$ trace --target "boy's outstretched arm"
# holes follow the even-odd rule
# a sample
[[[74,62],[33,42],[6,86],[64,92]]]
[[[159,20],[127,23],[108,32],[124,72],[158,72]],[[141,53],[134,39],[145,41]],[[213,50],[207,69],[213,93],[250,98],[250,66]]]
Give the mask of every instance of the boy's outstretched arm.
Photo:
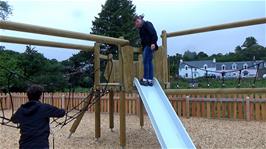
[[[60,109],[51,105],[47,104],[45,104],[45,116],[48,117],[59,117],[57,118],[62,117],[65,115],[65,110],[64,109]]]
[[[18,116],[17,117],[17,112],[11,117],[11,121],[16,124],[19,123]]]

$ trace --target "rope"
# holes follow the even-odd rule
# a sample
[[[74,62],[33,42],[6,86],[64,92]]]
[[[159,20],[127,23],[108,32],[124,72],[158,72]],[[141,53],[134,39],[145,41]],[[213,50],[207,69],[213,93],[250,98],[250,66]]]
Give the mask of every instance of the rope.
[[[66,113],[65,119],[64,122],[60,122],[56,121],[60,118],[54,118],[52,122],[50,123],[56,123],[57,126],[62,125],[62,127],[61,128],[69,123],[78,117],[79,114],[83,111],[89,108],[97,102],[97,99],[101,99],[99,98],[92,98],[94,93],[93,89],[93,87],[91,91],[89,91],[89,95],[83,99],[82,100],[80,103],[74,106],[70,109],[69,110],[71,86],[69,89],[69,99],[67,104]],[[20,74],[5,67],[1,65],[0,66],[0,67],[8,72],[9,72],[7,84],[7,89],[11,103],[11,105],[12,117],[14,113],[14,109],[13,100],[10,90],[10,84],[11,78],[15,75],[22,79],[36,84],[36,82]],[[0,104],[2,116],[0,116],[0,117],[2,120],[1,124],[7,126],[17,128],[19,128],[18,124],[17,126],[7,124],[11,122],[11,119],[7,118],[6,118],[3,105],[3,101],[1,100],[0,99]],[[111,74],[113,67],[113,63],[112,59],[107,60],[110,61],[111,61],[111,70],[108,76],[107,83],[101,93],[100,96],[104,96],[107,92],[108,94],[107,88],[111,75]],[[74,110],[78,110],[77,109],[81,104],[85,103],[88,98],[90,98],[89,103],[90,101],[90,104],[87,108],[83,108],[73,115],[70,115],[68,114]],[[91,75],[95,73],[95,72],[100,70],[102,68],[98,68],[93,71],[93,72],[88,75]],[[81,72],[73,72],[69,74],[66,75],[73,75]],[[74,90],[72,90],[72,101],[74,97]],[[43,94],[42,102],[44,102],[44,91]],[[53,100],[53,95],[52,98]],[[72,103],[73,105],[73,100]]]
[[[255,86],[256,80],[257,80],[259,68],[261,63],[258,63],[257,66],[256,74],[253,81],[252,87],[254,88]]]
[[[69,99],[68,101],[66,111],[65,118],[63,122],[59,122],[55,120],[60,119],[58,118],[52,121],[51,123],[55,123],[54,122],[57,124],[53,127],[55,128],[59,126],[63,127],[74,120],[79,116],[79,114],[85,111],[99,101],[96,99],[101,99],[98,97],[101,97],[108,93],[107,89],[113,67],[113,61],[111,60],[107,60],[110,61],[111,61],[111,70],[108,76],[107,82],[104,88],[99,92],[100,91],[96,90],[96,95],[95,97],[94,95],[95,93],[94,89],[92,88],[88,96],[82,99],[80,103],[74,106],[70,109],[69,108]],[[89,106],[84,108],[83,108],[76,113],[72,115],[69,115],[70,112],[77,109],[81,104],[86,103],[86,100],[88,100]],[[69,98],[70,100],[71,95],[70,96],[71,90],[70,88],[69,91]],[[94,73],[99,70],[97,68],[95,72],[94,70]],[[94,98],[92,97],[94,96]]]
[[[205,80],[206,79],[208,83],[207,86],[210,87],[210,83],[208,77],[208,72],[217,73],[217,74],[221,74],[222,78],[221,81],[222,79],[222,87],[225,87],[225,77],[227,73],[239,72],[238,80],[237,83],[237,87],[240,87],[241,86],[241,82],[242,78],[241,75],[244,70],[247,69],[254,67],[258,68],[257,69],[256,74],[253,81],[252,87],[255,87],[256,79],[257,81],[258,72],[260,65],[264,63],[265,62],[260,62],[256,64],[248,66],[249,67],[237,69],[228,71],[224,71],[224,70],[221,71],[207,70],[199,67],[193,66],[187,63],[183,62],[181,62],[191,68],[191,73],[192,87],[194,88],[195,79],[193,75],[193,68],[199,70],[204,71],[206,72],[205,76]]]

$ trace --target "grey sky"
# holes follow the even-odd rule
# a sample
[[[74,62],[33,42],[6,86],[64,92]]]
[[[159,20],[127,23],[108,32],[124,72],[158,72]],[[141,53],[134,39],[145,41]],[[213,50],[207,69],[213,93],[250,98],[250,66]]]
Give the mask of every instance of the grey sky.
[[[156,28],[159,36],[164,29],[168,32],[177,31],[205,26],[237,21],[256,18],[266,17],[266,0],[194,0],[133,0],[133,2],[137,7],[137,13],[141,14],[145,13],[145,19],[150,20]],[[101,10],[101,5],[104,4],[105,0],[8,0],[13,7],[15,13],[8,19],[11,21],[26,23],[81,32],[85,33],[89,33],[91,28],[91,22],[94,18]],[[177,52],[182,54],[185,50],[198,51],[196,52],[203,51],[209,54],[232,52],[237,45],[241,45],[246,37],[253,36],[258,40],[259,44],[266,46],[266,25],[255,25],[257,26],[246,27],[212,32],[171,38],[168,41],[168,54],[172,55]],[[63,42],[68,42],[92,45],[94,43],[90,42],[38,35],[37,35],[1,30],[1,34],[12,36],[49,40]],[[65,49],[41,47],[37,47],[37,50],[49,58],[55,58],[59,60],[63,60],[69,58],[73,53],[77,53],[77,51]],[[9,49],[13,49],[20,52],[24,52],[25,46],[23,45],[0,43]]]

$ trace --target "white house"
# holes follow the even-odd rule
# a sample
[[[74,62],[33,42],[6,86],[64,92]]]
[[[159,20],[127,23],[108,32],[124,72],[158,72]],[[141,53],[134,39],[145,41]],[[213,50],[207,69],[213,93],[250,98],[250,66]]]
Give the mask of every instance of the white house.
[[[225,78],[235,78],[239,77],[239,76],[248,78],[249,77],[255,77],[257,73],[257,67],[260,62],[260,66],[259,64],[260,68],[266,68],[266,63],[263,61],[252,61],[232,62],[218,62],[217,63],[215,59],[211,60],[195,61],[184,61],[180,60],[179,69],[179,77],[184,78],[192,78],[205,77],[207,71],[207,76],[210,77],[221,78],[223,72]],[[239,71],[241,68],[241,72]]]
[[[206,76],[206,71],[208,76],[218,75],[214,73],[211,71],[216,71],[216,61],[214,58],[213,60],[195,61],[186,61],[180,60],[179,69],[179,77],[184,78],[195,78],[202,77]]]

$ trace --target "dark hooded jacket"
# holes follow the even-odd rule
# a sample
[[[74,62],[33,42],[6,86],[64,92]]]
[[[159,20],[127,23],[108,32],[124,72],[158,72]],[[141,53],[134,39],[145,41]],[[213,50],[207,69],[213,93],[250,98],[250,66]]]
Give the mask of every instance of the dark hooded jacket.
[[[44,104],[38,101],[30,101],[22,105],[13,116],[11,119],[13,123],[18,123],[20,127],[20,130],[21,136],[19,141],[20,149],[42,149],[49,148],[49,142],[48,138],[50,133],[49,120],[50,117],[62,117],[65,115],[65,111],[63,110],[47,104]]]
[[[155,29],[152,23],[148,21],[144,21],[142,26],[139,30],[139,34],[141,39],[141,43],[143,47],[150,46],[152,45],[150,44],[155,44],[157,48],[157,43],[158,37]]]

